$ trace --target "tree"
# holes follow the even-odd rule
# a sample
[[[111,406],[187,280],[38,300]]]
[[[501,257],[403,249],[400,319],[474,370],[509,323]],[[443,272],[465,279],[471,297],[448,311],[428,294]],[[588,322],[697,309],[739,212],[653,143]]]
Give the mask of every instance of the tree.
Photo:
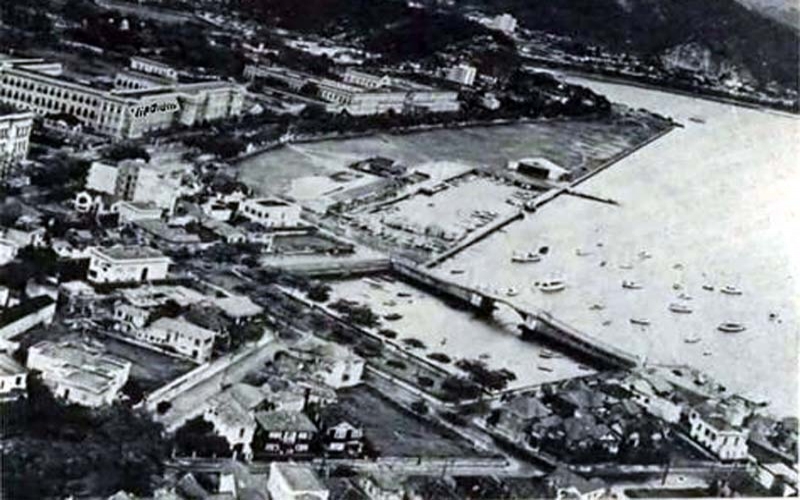
[[[227,457],[232,455],[229,445],[226,439],[215,434],[213,425],[205,420],[201,417],[196,417],[186,423],[176,431],[173,442],[177,453],[183,456],[191,456],[195,454],[204,457]]]
[[[424,415],[428,413],[428,406],[424,400],[420,399],[412,403],[410,407],[416,414]]]

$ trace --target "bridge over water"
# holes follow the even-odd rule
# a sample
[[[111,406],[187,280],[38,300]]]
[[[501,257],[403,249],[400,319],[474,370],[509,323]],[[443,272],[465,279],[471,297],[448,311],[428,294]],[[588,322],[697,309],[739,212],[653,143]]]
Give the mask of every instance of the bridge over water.
[[[482,314],[489,315],[500,306],[506,307],[516,313],[521,319],[520,328],[524,335],[548,341],[585,356],[600,364],[617,368],[630,368],[641,364],[641,359],[634,355],[583,332],[559,320],[546,311],[536,308],[520,306],[506,298],[481,290],[449,281],[433,273],[424,267],[402,260],[392,259],[391,264],[392,270],[400,276],[413,283],[441,296],[453,299],[465,304]]]

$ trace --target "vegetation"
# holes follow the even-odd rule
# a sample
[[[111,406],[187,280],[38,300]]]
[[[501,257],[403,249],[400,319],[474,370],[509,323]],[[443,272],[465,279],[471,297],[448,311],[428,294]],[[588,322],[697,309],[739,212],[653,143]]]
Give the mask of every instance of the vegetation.
[[[359,304],[345,299],[339,299],[330,306],[330,308],[344,315],[346,320],[354,324],[366,327],[374,327],[379,323],[380,319],[368,306]]]
[[[492,390],[501,390],[505,388],[509,382],[516,379],[516,375],[509,371],[504,369],[498,370],[490,370],[483,361],[462,359],[456,362],[456,366],[469,374],[471,379],[482,386]]]
[[[231,456],[231,451],[226,439],[216,435],[212,424],[206,421],[201,417],[196,417],[186,423],[176,431],[174,438],[175,453],[179,456],[222,457]]]
[[[28,385],[28,397],[3,406],[4,424],[1,429],[4,445],[2,449],[2,479],[5,496],[22,499],[61,498],[72,495],[80,497],[106,497],[120,490],[144,496],[151,495],[154,487],[153,478],[161,475],[168,450],[161,426],[153,422],[146,416],[119,404],[106,408],[94,410],[73,405],[66,405],[56,400],[36,376],[31,376]]]

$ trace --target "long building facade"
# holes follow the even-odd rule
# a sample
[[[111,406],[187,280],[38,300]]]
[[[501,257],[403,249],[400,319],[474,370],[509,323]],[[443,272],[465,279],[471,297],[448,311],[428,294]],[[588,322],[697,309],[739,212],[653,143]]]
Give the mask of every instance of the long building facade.
[[[392,78],[384,75],[380,76],[350,69],[343,74],[341,81],[274,66],[260,66],[250,65],[245,68],[244,77],[251,79],[261,78],[281,82],[292,91],[300,93],[305,86],[309,84],[316,86],[317,97],[327,103],[326,110],[335,113],[344,111],[355,116],[380,114],[390,111],[397,113],[408,113],[418,111],[437,112],[456,112],[461,108],[457,92],[438,89]]]
[[[148,88],[137,88],[104,90],[66,78],[57,66],[38,59],[22,59],[0,58],[0,103],[4,103],[45,116],[53,114],[65,113],[73,116],[97,133],[118,138],[138,138],[151,131],[167,129],[178,124],[189,126],[199,123],[241,115],[244,101],[244,89],[239,85],[221,81],[157,86]]]

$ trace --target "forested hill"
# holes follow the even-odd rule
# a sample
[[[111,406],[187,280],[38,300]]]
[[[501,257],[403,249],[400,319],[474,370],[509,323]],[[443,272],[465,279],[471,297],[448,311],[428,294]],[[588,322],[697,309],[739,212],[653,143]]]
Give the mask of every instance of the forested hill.
[[[660,56],[682,46],[690,45],[707,47],[715,58],[731,63],[748,72],[757,80],[764,83],[774,80],[787,87],[796,87],[800,71],[798,47],[800,41],[796,30],[761,14],[758,10],[749,8],[734,0],[461,0],[459,6],[472,6],[489,13],[508,12],[516,16],[523,27],[571,37],[577,41],[604,46],[610,49],[644,55]]]

